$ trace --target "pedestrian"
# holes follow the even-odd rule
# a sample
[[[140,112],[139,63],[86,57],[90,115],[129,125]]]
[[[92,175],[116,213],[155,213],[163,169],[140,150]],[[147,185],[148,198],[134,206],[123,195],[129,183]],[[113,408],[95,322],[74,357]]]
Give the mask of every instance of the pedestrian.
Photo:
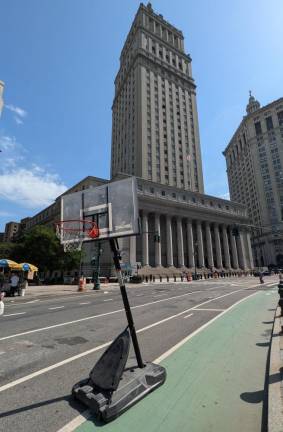
[[[259,275],[260,283],[263,284],[264,282],[263,275],[261,271]]]
[[[18,290],[19,280],[19,276],[17,274],[13,273],[12,272],[11,281],[10,279],[11,295],[14,296],[15,296],[15,292]]]

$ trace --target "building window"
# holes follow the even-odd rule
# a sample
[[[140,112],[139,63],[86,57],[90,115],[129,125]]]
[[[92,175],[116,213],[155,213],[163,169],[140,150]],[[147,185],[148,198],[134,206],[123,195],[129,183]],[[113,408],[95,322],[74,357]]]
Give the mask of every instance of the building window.
[[[152,193],[153,195],[154,191],[154,188],[151,187],[150,189],[150,193]]]
[[[255,125],[255,129],[256,135],[261,135],[262,133],[261,123],[260,122],[256,122]]]
[[[265,119],[266,121],[266,126],[267,130],[269,130],[273,129],[273,124],[272,117],[270,116]]]
[[[165,191],[162,191],[162,196],[165,196],[166,195]]]

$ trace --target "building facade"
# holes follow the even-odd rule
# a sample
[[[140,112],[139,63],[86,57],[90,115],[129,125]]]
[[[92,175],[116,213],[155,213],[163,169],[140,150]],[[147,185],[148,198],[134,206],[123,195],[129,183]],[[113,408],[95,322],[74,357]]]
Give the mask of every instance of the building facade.
[[[125,173],[163,184],[194,191],[203,192],[203,181],[196,97],[196,87],[192,76],[191,61],[190,55],[185,53],[184,46],[184,38],[182,32],[163,19],[162,15],[155,14],[150,3],[146,6],[140,5],[121,53],[119,70],[115,80],[115,95],[112,108],[112,136],[111,177],[115,176],[118,172]]]
[[[20,228],[20,223],[11,221],[11,222],[6,223],[5,228],[4,238],[4,242],[9,242],[15,240],[15,238],[16,238]]]
[[[258,101],[250,94],[249,102],[246,109],[246,114],[223,153],[226,159],[227,171],[231,200],[244,204],[247,208],[252,225],[252,244],[256,266],[267,265],[277,265],[283,267],[283,97],[261,108]]]

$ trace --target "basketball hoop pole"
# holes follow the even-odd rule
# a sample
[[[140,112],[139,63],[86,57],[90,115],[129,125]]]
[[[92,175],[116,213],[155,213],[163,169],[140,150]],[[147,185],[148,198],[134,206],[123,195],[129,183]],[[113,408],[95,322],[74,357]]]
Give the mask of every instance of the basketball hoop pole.
[[[113,259],[118,278],[120,289],[125,310],[133,344],[134,349],[139,369],[140,368],[144,368],[144,364],[141,355],[137,337],[133,319],[125,285],[123,280],[120,263],[120,256],[118,247],[118,243],[117,239],[109,238],[110,245],[113,255]]]

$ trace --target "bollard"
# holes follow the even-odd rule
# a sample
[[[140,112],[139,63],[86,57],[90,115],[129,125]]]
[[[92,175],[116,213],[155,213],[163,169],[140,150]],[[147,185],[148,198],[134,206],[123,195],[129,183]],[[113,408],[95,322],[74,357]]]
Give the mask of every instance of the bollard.
[[[176,282],[176,275],[174,275],[174,282]]]
[[[145,277],[146,283],[148,283],[148,276]]]
[[[153,274],[152,281],[155,282],[155,276]]]
[[[167,274],[167,282],[169,282],[169,276]]]
[[[161,275],[159,276],[160,282],[162,282],[162,276]]]

